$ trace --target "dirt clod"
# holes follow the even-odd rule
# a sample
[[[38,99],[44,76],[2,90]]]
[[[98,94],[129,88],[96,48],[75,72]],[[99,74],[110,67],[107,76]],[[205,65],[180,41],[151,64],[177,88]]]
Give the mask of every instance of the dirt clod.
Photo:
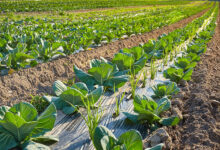
[[[171,142],[171,140],[168,133],[167,133],[165,129],[161,128],[160,128],[155,131],[149,136],[145,139],[143,143],[144,143],[144,147],[152,147],[157,145],[158,144],[167,142],[168,144],[170,140]]]

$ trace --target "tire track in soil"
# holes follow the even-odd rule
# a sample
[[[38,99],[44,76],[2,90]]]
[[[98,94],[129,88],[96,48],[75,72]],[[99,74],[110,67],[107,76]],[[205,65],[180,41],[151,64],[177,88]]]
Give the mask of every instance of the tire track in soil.
[[[77,65],[77,66],[85,71],[89,69],[89,64],[90,60],[97,58],[103,57],[111,60],[115,53],[124,48],[129,48],[137,46],[141,43],[146,43],[150,39],[155,39],[164,33],[170,32],[178,28],[182,28],[183,27],[195,19],[203,15],[207,10],[203,10],[203,11],[195,15],[189,17],[171,25],[167,26],[161,28],[141,35],[137,35],[126,39],[116,41],[102,46],[90,51],[83,51],[76,54],[65,57],[60,58],[47,63],[37,65],[36,67],[21,70],[10,75],[0,77],[0,105],[12,105],[21,101],[30,101],[31,97],[30,95],[33,95],[46,93],[50,94],[52,93],[51,89],[52,83],[56,80],[66,80],[72,78],[74,75],[73,68],[73,64]]]
[[[173,102],[175,109],[175,107],[179,108],[183,115],[183,119],[178,126],[172,128],[168,128],[168,132],[172,139],[172,143],[167,143],[167,148],[177,150],[220,150],[220,10],[217,21],[218,25],[216,26],[215,33],[212,39],[208,44],[206,53],[202,55],[200,61],[194,70],[192,77],[192,80],[187,83],[182,89],[182,91]]]

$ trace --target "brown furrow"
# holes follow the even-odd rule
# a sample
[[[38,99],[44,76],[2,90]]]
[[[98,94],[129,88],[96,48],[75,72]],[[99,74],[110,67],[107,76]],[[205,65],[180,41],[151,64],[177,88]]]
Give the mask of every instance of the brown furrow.
[[[192,81],[189,81],[175,100],[180,104],[178,108],[182,111],[183,119],[177,127],[173,128],[168,128],[169,133],[172,138],[172,144],[171,142],[168,149],[183,150],[218,150],[220,147],[220,87],[220,45],[219,47],[220,39],[220,10],[217,21],[218,24],[216,28],[215,33],[212,39],[208,44],[207,48],[207,52],[201,56],[201,59],[194,71],[192,77]],[[175,104],[174,107],[178,107]]]

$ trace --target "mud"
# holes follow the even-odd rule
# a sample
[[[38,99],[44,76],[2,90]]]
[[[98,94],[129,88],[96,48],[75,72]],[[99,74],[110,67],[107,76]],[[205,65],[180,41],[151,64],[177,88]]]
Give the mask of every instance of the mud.
[[[183,87],[181,92],[174,101],[173,106],[181,111],[183,116],[183,119],[177,127],[172,128],[168,128],[169,133],[172,138],[172,143],[167,143],[167,149],[182,150],[220,150],[220,14],[217,19],[218,24],[216,28],[215,33],[212,39],[208,44],[207,52],[202,56],[200,61],[194,71],[192,76],[192,80]]]
[[[170,32],[178,28],[184,27],[185,25],[189,23],[196,18],[200,17],[206,10],[201,12],[188,18],[182,20],[176,23],[153,31],[148,33],[131,37],[130,38],[117,41],[102,46],[90,51],[83,51],[76,54],[61,58],[44,64],[40,64],[33,68],[25,69],[21,70],[10,75],[0,77],[0,105],[11,105],[20,101],[30,101],[31,95],[37,95],[37,94],[41,95],[45,93],[51,94],[51,87],[52,83],[56,80],[60,80],[65,81],[72,78],[74,75],[73,68],[73,64],[77,65],[80,68],[86,71],[88,69],[90,60],[96,58],[100,58],[100,56],[110,59],[113,57],[116,52],[123,48],[130,48],[146,42],[150,39],[156,38],[162,34]]]

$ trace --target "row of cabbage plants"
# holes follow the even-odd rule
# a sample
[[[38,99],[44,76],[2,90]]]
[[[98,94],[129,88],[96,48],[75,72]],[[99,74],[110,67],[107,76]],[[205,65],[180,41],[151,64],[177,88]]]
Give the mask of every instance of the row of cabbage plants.
[[[140,34],[151,31],[160,27],[171,24],[189,16],[199,12],[211,6],[213,4],[206,5],[202,4],[194,6],[180,7],[172,7],[168,6],[164,8],[145,10],[138,13],[136,12],[120,15],[114,15],[106,17],[78,20],[67,21],[62,20],[40,19],[26,18],[25,20],[17,21],[5,21],[1,23],[0,30],[0,68],[3,74],[7,74],[10,69],[16,70],[20,68],[26,68],[35,66],[40,63],[49,61],[59,56],[65,56],[79,51],[93,48],[99,46],[104,43],[108,43],[122,38],[131,36],[133,34]]]
[[[90,64],[91,69],[86,73],[74,66],[75,74],[82,82],[74,83],[70,88],[60,81],[56,81],[53,85],[53,89],[56,97],[45,96],[44,98],[51,103],[39,116],[37,110],[32,104],[22,102],[11,107],[3,106],[0,107],[0,147],[5,150],[14,148],[31,149],[50,149],[47,145],[53,144],[59,140],[52,136],[44,136],[44,134],[53,128],[56,118],[56,109],[61,109],[64,113],[71,114],[79,111],[78,107],[84,107],[88,110],[96,110],[95,104],[102,99],[100,98],[106,90],[110,90],[114,91],[123,86],[133,76],[139,74],[147,62],[151,62],[155,59],[160,60],[168,55],[170,56],[175,53],[174,49],[192,37],[192,41],[187,46],[186,51],[183,50],[181,58],[169,57],[175,64],[170,68],[175,69],[174,73],[168,69],[164,71],[164,76],[174,82],[170,82],[165,84],[160,84],[153,87],[154,94],[150,97],[135,95],[133,97],[134,110],[135,114],[124,112],[128,119],[136,123],[141,123],[148,124],[151,128],[172,125],[176,125],[179,121],[178,116],[172,116],[168,118],[161,117],[162,113],[169,110],[171,106],[171,96],[179,92],[177,85],[181,79],[186,80],[190,79],[191,73],[187,79],[178,74],[179,70],[184,74],[195,67],[195,62],[199,61],[200,55],[206,51],[206,45],[213,35],[216,24],[215,23],[218,12],[217,6],[185,27],[174,31],[166,35],[161,35],[158,39],[131,49],[124,49],[116,54],[111,62],[104,59],[98,60],[92,60]],[[101,118],[94,118],[88,114],[87,118],[83,118],[88,122],[97,124],[87,124],[89,129],[90,136],[95,148],[99,150],[106,149],[129,150],[133,149],[142,150],[143,146],[141,134],[136,130],[130,130],[124,133],[120,136],[116,138],[110,130],[103,126],[98,126],[98,122]],[[151,149],[161,149],[164,144],[160,144]],[[197,32],[200,27],[204,27],[200,33]],[[207,26],[202,26],[207,22]],[[171,41],[172,45],[169,44]]]
[[[2,0],[0,2],[0,11],[4,13],[5,12],[23,12],[44,11],[64,11],[69,10],[86,9],[107,8],[117,7],[132,6],[154,5],[181,5],[191,3],[188,1],[178,1],[174,0],[164,1],[156,1],[148,0],[144,1],[140,0],[80,0],[82,1],[74,0],[37,0],[39,1],[33,0],[18,0],[14,1]]]

